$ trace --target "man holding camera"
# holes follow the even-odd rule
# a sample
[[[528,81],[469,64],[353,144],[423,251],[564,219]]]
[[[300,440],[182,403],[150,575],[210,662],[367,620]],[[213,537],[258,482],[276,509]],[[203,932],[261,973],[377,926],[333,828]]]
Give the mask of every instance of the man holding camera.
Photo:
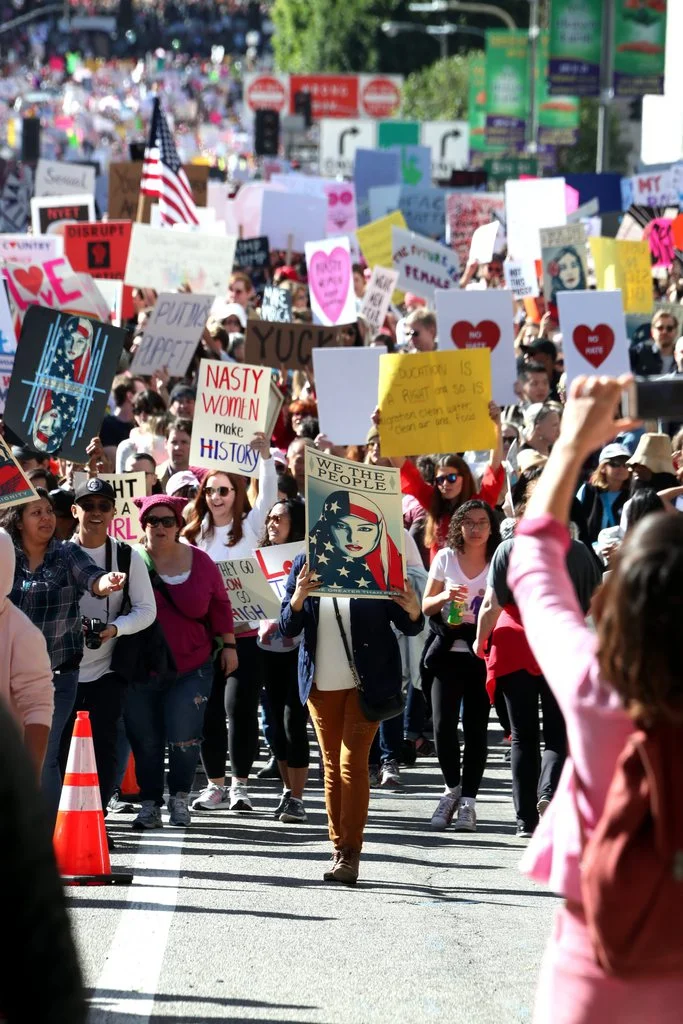
[[[146,566],[138,553],[122,543],[113,541],[108,536],[108,529],[115,514],[116,492],[108,482],[94,476],[77,487],[72,510],[79,523],[72,540],[81,545],[95,564],[107,571],[122,571],[130,556],[126,587],[103,600],[98,600],[87,593],[79,600],[84,632],[84,651],[79,670],[78,690],[73,715],[63,732],[62,761],[65,765],[76,712],[83,709],[89,712],[102,802],[105,811],[115,785],[117,754],[117,727],[122,711],[125,681],[110,668],[117,636],[135,633],[150,626],[156,616],[156,603]]]

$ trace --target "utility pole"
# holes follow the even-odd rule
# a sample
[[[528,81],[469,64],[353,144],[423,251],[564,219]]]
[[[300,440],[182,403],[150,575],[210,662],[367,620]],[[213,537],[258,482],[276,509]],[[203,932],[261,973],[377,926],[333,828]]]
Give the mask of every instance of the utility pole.
[[[614,0],[603,0],[602,45],[600,84],[601,84],[598,114],[596,157],[596,173],[601,173],[608,169],[610,162],[609,139],[609,115],[614,94],[613,83],[614,57],[614,31],[615,9]]]
[[[534,155],[537,151],[538,127],[537,84],[538,47],[540,34],[539,21],[539,0],[529,0],[530,7],[529,18],[529,61],[530,65],[529,74],[530,89],[529,102],[529,114],[527,124],[527,152]]]

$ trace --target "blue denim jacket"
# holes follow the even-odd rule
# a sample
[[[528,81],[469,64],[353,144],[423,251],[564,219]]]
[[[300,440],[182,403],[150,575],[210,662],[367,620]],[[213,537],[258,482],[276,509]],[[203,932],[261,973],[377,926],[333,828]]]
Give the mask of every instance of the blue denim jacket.
[[[419,634],[424,626],[424,616],[413,622],[405,611],[393,600],[353,598],[350,603],[351,636],[350,640],[354,662],[368,700],[372,703],[379,702],[400,691],[402,674],[400,653],[397,639],[391,628],[392,624],[403,634],[410,636]],[[287,583],[281,609],[279,628],[283,635],[293,637],[303,632],[303,639],[299,649],[298,669],[300,698],[304,704],[307,700],[314,681],[319,607],[319,597],[307,597],[300,612],[293,612],[290,604],[296,585],[296,580],[306,559],[303,553],[294,560]]]

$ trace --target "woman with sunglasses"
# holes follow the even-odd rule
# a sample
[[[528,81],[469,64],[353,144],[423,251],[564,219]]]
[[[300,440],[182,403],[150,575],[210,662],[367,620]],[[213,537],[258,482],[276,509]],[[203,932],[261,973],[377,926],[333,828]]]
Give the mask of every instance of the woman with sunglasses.
[[[486,671],[484,663],[473,654],[477,619],[485,592],[489,565],[500,540],[497,521],[489,505],[482,500],[470,500],[462,504],[452,516],[448,533],[448,545],[437,553],[432,563],[422,602],[422,610],[430,620],[430,631],[423,654],[423,682],[430,684],[436,752],[445,782],[445,790],[431,819],[431,828],[442,830],[448,828],[457,810],[456,831],[476,832],[476,798],[486,764],[487,748],[487,732],[490,704],[486,688]],[[465,746],[462,769],[458,728],[461,704]]]
[[[207,776],[207,786],[193,802],[193,808],[214,809],[228,803],[231,811],[249,811],[253,809],[246,785],[258,750],[258,710],[261,685],[261,666],[257,642],[258,631],[248,623],[237,622],[235,628],[235,660],[227,674],[216,664],[211,694],[206,709],[201,757]],[[187,525],[183,532],[184,539],[207,553],[214,562],[251,557],[260,544],[265,528],[267,514],[277,500],[277,474],[268,439],[263,433],[257,433],[250,445],[259,453],[259,493],[252,509],[247,496],[247,477],[231,473],[211,472],[205,477],[189,510]],[[231,786],[227,788],[225,774],[228,749],[232,774]]]
[[[163,495],[134,499],[145,535],[140,551],[150,573],[157,607],[157,619],[176,664],[177,676],[173,681],[166,678],[151,678],[130,684],[125,698],[124,715],[126,730],[134,755],[142,805],[132,828],[138,832],[161,827],[164,785],[164,758],[168,746],[168,780],[170,824],[183,827],[191,823],[188,801],[198,760],[206,704],[213,676],[212,655],[214,637],[222,637],[224,645],[217,660],[223,673],[231,672],[234,659],[234,642],[232,609],[220,574],[207,554],[179,541],[186,499]]]
[[[627,448],[618,443],[609,443],[600,453],[598,466],[588,481],[579,488],[576,496],[584,509],[587,526],[587,536],[590,543],[595,543],[601,530],[619,525],[622,509],[629,496],[630,490],[630,475],[628,465],[630,454]]]

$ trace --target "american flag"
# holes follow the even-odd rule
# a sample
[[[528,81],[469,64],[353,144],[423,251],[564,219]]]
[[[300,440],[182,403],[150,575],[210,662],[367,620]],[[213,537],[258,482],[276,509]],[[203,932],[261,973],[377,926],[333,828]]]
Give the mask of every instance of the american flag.
[[[199,220],[190,185],[182,165],[165,117],[161,109],[159,99],[155,97],[154,102],[149,141],[145,150],[140,193],[158,198],[159,211],[162,224],[167,225],[178,223],[198,224]]]

